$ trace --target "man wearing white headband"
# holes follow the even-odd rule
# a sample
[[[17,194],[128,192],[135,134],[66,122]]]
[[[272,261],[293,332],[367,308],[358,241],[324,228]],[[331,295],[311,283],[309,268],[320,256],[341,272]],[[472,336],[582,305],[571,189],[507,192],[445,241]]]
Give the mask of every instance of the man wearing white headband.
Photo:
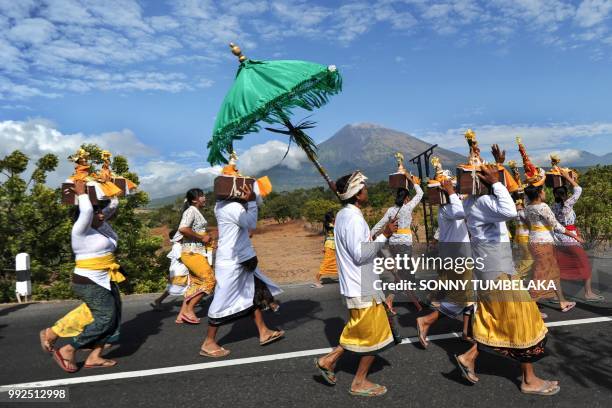
[[[358,369],[349,390],[352,395],[372,397],[382,395],[387,391],[386,387],[368,381],[366,377],[377,353],[394,344],[394,340],[384,304],[385,297],[383,291],[374,289],[373,281],[377,278],[372,269],[372,263],[380,247],[397,229],[397,221],[393,220],[385,226],[382,233],[376,239],[377,244],[371,243],[370,229],[361,211],[368,201],[368,191],[365,183],[367,179],[361,172],[357,171],[336,180],[337,191],[344,206],[337,214],[335,228],[335,240],[340,289],[349,310],[349,319],[340,337],[339,344],[331,353],[315,360],[315,364],[327,382],[332,385],[337,384],[334,369],[339,358],[347,350],[361,355]]]

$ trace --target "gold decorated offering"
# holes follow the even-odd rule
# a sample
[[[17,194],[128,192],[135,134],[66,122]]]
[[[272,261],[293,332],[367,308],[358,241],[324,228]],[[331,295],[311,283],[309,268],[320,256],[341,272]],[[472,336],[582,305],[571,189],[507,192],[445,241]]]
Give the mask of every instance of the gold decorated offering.
[[[481,166],[489,164],[481,156],[481,151],[475,133],[472,129],[468,129],[464,135],[469,147],[468,161],[464,164],[459,164],[456,170],[457,190],[459,194],[476,195],[486,195],[491,194],[491,187],[481,182],[477,174],[482,173]],[[499,181],[507,186],[505,170],[503,165],[497,164],[499,172]]]
[[[112,155],[109,151],[105,150],[101,153],[102,165],[100,171],[96,172],[89,160],[90,156],[86,149],[80,148],[75,154],[68,157],[69,160],[75,163],[74,173],[61,185],[62,199],[62,203],[68,205],[75,205],[79,203],[74,192],[74,181],[85,181],[87,185],[87,191],[91,201],[94,205],[103,200],[108,200],[114,197],[123,196],[136,188],[136,184],[126,178],[115,175],[111,169],[111,159]]]
[[[419,184],[420,182],[419,178],[411,174],[405,167],[403,162],[404,158],[403,153],[397,152],[394,156],[396,160],[397,164],[397,168],[396,172],[389,175],[389,186],[394,189],[398,189],[401,188],[406,189],[410,189],[415,184]]]
[[[450,180],[456,186],[456,178],[447,170],[443,169],[440,159],[436,156],[431,156],[430,162],[434,169],[434,177],[427,180],[427,193],[429,202],[433,205],[443,205],[449,202],[448,194],[440,187],[445,180]]]
[[[259,194],[263,197],[267,196],[272,190],[272,185],[268,177],[264,176],[256,180],[252,177],[243,176],[239,171],[237,167],[238,156],[235,152],[231,152],[229,163],[221,170],[221,175],[215,178],[213,188],[215,195],[218,200],[233,200],[242,198],[242,190],[246,185],[250,186],[252,192],[247,201],[254,201],[256,197],[254,190],[254,185],[256,181],[259,190]]]
[[[569,183],[563,176],[563,171],[568,172],[571,178],[577,181],[577,172],[569,168],[564,168],[560,166],[561,160],[560,156],[556,154],[551,154],[550,157],[551,168],[546,174],[546,179],[545,183],[547,187],[555,188],[569,185]]]

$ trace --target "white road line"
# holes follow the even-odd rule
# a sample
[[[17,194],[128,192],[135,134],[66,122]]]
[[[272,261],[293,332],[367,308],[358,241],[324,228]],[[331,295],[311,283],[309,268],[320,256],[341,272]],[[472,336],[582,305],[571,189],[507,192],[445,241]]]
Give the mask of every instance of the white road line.
[[[0,385],[0,392],[6,392],[11,388],[34,388],[53,387],[130,378],[135,378],[192,371],[231,366],[280,360],[303,357],[326,354],[332,350],[332,348],[320,348],[279,354],[233,359],[196,364],[123,372],[89,376],[66,378],[61,379],[35,382],[4,385]],[[553,327],[594,323],[612,321],[612,317],[597,317],[595,318],[590,318],[551,322],[547,322],[546,326]],[[428,340],[440,340],[460,337],[461,333],[455,332],[450,333],[428,336]],[[403,339],[402,344],[406,344],[418,342],[417,336]]]

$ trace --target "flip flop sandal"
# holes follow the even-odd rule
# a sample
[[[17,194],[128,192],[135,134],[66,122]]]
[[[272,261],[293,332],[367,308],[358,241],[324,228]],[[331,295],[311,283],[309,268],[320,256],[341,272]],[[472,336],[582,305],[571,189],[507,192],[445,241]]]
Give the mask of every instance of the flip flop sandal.
[[[99,364],[85,364],[83,367],[87,369],[104,368],[110,368],[115,366],[119,363],[113,360],[105,360],[103,363]]]
[[[554,384],[549,381],[545,381],[544,385],[539,389],[537,390],[525,390],[521,387],[521,392],[525,394],[537,395],[544,396],[551,396],[557,394],[560,390],[560,386]]]
[[[52,344],[47,338],[46,335],[46,330],[48,329],[44,329],[39,332],[40,344],[42,349],[45,353],[49,353],[54,352],[53,342]]]
[[[260,341],[260,346],[263,346],[279,340],[284,337],[285,332],[282,330],[278,331],[276,331],[265,340],[264,341]]]
[[[180,315],[179,317],[182,321],[186,323],[195,325],[200,324],[200,320],[199,319],[195,320],[185,315]]]
[[[148,304],[156,311],[162,311],[163,309],[160,304],[154,303],[156,302],[152,302]]]
[[[561,309],[561,312],[565,313],[566,312],[570,311],[572,309],[576,306],[576,302],[569,302],[571,303],[567,306]]]
[[[421,331],[419,323],[417,318],[416,326],[417,330],[417,334],[419,342],[423,348],[424,349],[428,349],[428,347],[429,343],[427,342],[426,337],[422,337],[421,335]]]
[[[208,352],[202,349],[200,349],[199,355],[201,356],[213,358],[219,358],[224,357],[230,354],[230,350],[227,350],[222,347],[221,348],[212,352]]]
[[[463,378],[464,378],[468,381],[473,384],[477,384],[478,380],[474,380],[471,376],[475,377],[475,373],[462,363],[461,362],[456,354],[454,354],[454,356],[459,368],[462,373]]]
[[[320,372],[326,382],[331,385],[336,385],[336,377],[334,372],[323,367],[318,363],[318,358],[315,357],[314,362],[316,367]]]
[[[588,302],[594,303],[601,302],[605,301],[605,297],[601,295],[595,295],[595,297],[591,298],[584,298],[585,301]]]
[[[370,397],[374,397],[381,396],[387,393],[387,388],[383,386],[376,384],[372,387],[364,390],[356,391],[349,389],[349,394],[355,396]],[[379,392],[375,392],[375,390],[380,390]]]
[[[68,373],[74,373],[78,371],[78,368],[71,368],[67,366],[65,362],[70,362],[70,360],[65,358],[60,354],[59,350],[55,350],[52,354],[54,361],[59,365],[61,369]]]

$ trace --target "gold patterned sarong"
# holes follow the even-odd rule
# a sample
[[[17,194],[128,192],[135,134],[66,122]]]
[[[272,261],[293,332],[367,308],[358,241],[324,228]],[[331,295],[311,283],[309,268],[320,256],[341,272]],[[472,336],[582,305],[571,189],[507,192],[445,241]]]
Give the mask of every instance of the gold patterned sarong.
[[[524,290],[492,290],[488,291],[480,291],[472,326],[473,338],[479,343],[492,347],[499,347],[523,349],[534,346],[543,340],[547,332],[539,310],[535,302],[531,300],[528,292]],[[502,280],[513,279],[506,274],[504,274],[497,279]]]
[[[189,252],[181,252],[181,261],[189,270],[189,285],[184,294],[185,300],[189,300],[195,296],[201,293],[211,294],[214,290],[216,283],[214,273],[205,256],[199,253]]]

